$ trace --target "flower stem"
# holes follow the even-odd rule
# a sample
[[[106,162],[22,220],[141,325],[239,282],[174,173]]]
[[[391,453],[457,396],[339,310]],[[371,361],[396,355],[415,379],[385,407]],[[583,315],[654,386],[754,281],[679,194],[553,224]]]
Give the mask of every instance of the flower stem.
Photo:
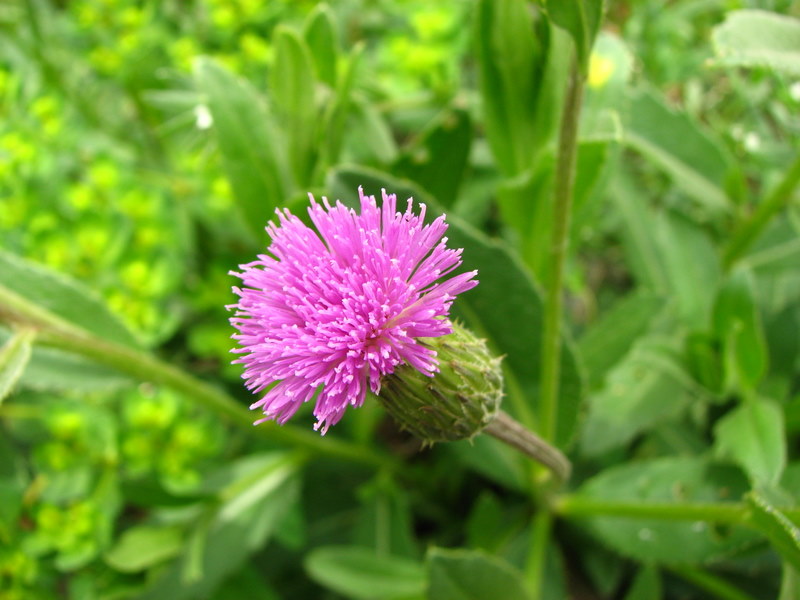
[[[579,72],[577,62],[573,58],[561,122],[554,188],[554,212],[550,270],[547,285],[542,344],[540,402],[540,431],[545,440],[552,441],[555,437],[557,426],[557,406],[559,390],[561,343],[561,327],[563,308],[562,291],[565,260],[568,248],[577,147],[577,133],[583,94],[583,77]]]
[[[552,446],[516,421],[505,412],[500,411],[497,417],[483,430],[488,434],[519,450],[525,454],[548,468],[560,483],[566,482],[569,478],[571,471],[571,465],[568,459],[556,448]]]
[[[778,185],[757,208],[750,218],[736,233],[724,253],[724,265],[729,269],[734,263],[752,244],[764,229],[772,217],[786,207],[792,198],[792,193],[800,181],[800,153],[787,170],[782,180]]]

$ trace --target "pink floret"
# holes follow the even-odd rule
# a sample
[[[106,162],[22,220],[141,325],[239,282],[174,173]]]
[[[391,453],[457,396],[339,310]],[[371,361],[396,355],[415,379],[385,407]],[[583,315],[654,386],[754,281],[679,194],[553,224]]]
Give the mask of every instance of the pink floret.
[[[461,249],[448,249],[443,235],[447,228],[444,215],[424,225],[426,206],[420,203],[420,215],[413,214],[411,198],[404,213],[396,212],[396,196],[383,193],[382,208],[378,209],[375,198],[360,191],[361,214],[338,202],[332,207],[324,196],[321,205],[310,195],[309,215],[316,229],[309,228],[287,210],[277,211],[279,223],[266,226],[272,241],[265,254],[233,273],[243,281],[243,287],[232,288],[239,297],[231,322],[239,332],[233,336],[241,346],[232,351],[243,355],[234,362],[243,364],[246,386],[255,393],[266,392],[251,408],[260,408],[264,416],[257,423],[273,419],[283,425],[303,404],[316,396],[314,414],[322,434],[339,421],[348,406],[362,406],[368,389],[378,394],[383,376],[393,373],[397,365],[406,364],[431,377],[439,368],[435,353],[417,340],[452,333],[447,315],[455,296],[477,285],[474,271],[443,279],[461,264]]]

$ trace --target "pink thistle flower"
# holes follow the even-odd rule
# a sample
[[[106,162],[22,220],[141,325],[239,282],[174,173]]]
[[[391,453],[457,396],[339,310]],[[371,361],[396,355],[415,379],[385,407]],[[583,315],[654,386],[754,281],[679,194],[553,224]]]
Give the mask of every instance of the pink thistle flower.
[[[241,346],[232,351],[244,355],[233,362],[243,364],[246,387],[255,393],[267,391],[250,409],[262,408],[264,417],[255,424],[272,419],[283,425],[303,403],[316,398],[314,414],[322,434],[341,419],[348,406],[361,407],[368,389],[378,395],[382,377],[392,374],[403,363],[430,377],[439,370],[435,352],[419,339],[449,335],[453,330],[447,316],[455,296],[477,285],[476,270],[443,279],[461,264],[461,249],[448,249],[443,235],[447,228],[444,215],[424,225],[426,206],[420,203],[420,215],[412,213],[413,201],[409,198],[405,213],[396,212],[396,195],[383,193],[382,209],[359,188],[361,214],[338,202],[332,207],[324,196],[322,206],[310,195],[309,214],[317,232],[286,210],[277,210],[279,223],[266,226],[272,241],[265,254],[231,274],[243,280],[243,287],[232,288],[239,297],[231,323],[239,332],[233,336]]]

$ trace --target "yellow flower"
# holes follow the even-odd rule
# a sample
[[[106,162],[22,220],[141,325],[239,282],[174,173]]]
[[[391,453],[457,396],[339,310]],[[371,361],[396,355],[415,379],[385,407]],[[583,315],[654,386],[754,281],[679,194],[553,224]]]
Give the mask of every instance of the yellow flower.
[[[590,58],[588,81],[589,87],[594,88],[599,88],[604,86],[608,81],[612,75],[615,69],[614,62],[609,58],[593,53]]]

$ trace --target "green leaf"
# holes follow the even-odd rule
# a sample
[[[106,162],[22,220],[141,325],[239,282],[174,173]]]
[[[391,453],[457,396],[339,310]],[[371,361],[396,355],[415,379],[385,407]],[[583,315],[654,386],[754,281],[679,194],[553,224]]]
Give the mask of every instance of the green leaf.
[[[679,315],[685,324],[694,329],[701,330],[705,328],[710,316],[715,288],[721,273],[719,259],[714,246],[707,233],[694,222],[673,211],[656,214],[655,227],[648,233],[654,236],[662,263],[666,280],[666,288],[675,298]]]
[[[251,85],[220,65],[206,58],[196,60],[194,68],[194,77],[199,90],[204,96],[213,118],[213,127],[222,157],[222,163],[240,209],[256,240],[266,240],[264,228],[274,212],[275,207],[284,201],[291,193],[283,157],[285,144],[277,134],[270,115],[261,97]]]
[[[513,245],[524,262],[539,279],[544,279],[549,262],[553,212],[552,197],[555,160],[552,152],[544,152],[534,167],[514,178],[502,181],[496,190],[497,201],[503,221],[509,226],[509,234],[513,234]]]
[[[424,590],[425,579],[422,565],[410,559],[387,555],[379,555],[372,549],[354,546],[330,546],[315,549],[307,555],[304,564],[306,571],[313,580],[334,591],[357,600],[382,600],[401,599],[420,596]]]
[[[528,520],[528,516],[520,506],[512,507],[501,502],[492,492],[487,489],[482,492],[473,504],[465,527],[466,539],[468,547],[499,554],[501,549],[505,549],[510,541],[523,530]]]
[[[601,23],[604,6],[604,0],[572,0],[568,1],[556,0],[547,0],[547,6],[548,14],[554,23],[569,32],[574,39],[578,61],[584,73],[586,73],[593,44]]]
[[[550,26],[546,19],[535,19],[525,0],[509,0],[502,2],[482,0],[477,5],[475,24],[475,39],[480,78],[480,87],[487,138],[500,170],[507,176],[515,176],[532,167],[534,157],[554,138],[558,122],[567,70],[568,50],[568,39],[564,33]]]
[[[789,231],[789,238],[781,243],[754,251],[743,259],[743,263],[753,269],[757,270],[761,273],[774,273],[794,269],[800,262],[800,239],[791,228],[787,228]]]
[[[712,393],[719,394],[723,392],[723,380],[724,374],[717,340],[710,334],[703,332],[693,332],[686,337],[685,341],[684,354],[687,368],[694,378]]]
[[[644,503],[659,506],[676,506],[697,503],[720,503],[738,499],[750,487],[738,469],[709,463],[706,459],[695,457],[665,458],[635,462],[611,468],[588,480],[579,490],[579,497],[585,497],[604,504]],[[719,528],[703,521],[693,522],[622,516],[587,517],[586,523],[597,539],[622,555],[639,561],[672,564],[697,564],[728,555],[754,540],[755,533],[737,526]]]
[[[399,175],[413,180],[437,199],[442,207],[449,209],[455,203],[467,164],[472,136],[472,128],[468,111],[456,108],[445,111],[433,122],[406,148],[393,170]]]
[[[578,350],[591,387],[599,386],[611,368],[621,360],[639,338],[647,331],[648,326],[660,307],[664,304],[663,299],[647,291],[636,291],[618,301],[594,323],[586,331],[578,341]]]
[[[250,563],[243,568],[229,576],[226,580],[216,591],[211,600],[231,600],[235,599],[250,600],[282,600],[282,597],[274,590],[272,582],[265,579],[262,565]]]
[[[412,519],[408,496],[405,489],[399,485],[386,473],[382,471],[374,480],[359,488],[358,495],[361,504],[352,539],[356,544],[375,548],[379,555],[387,554],[400,557],[415,557],[417,553],[416,544],[414,539]]]
[[[525,587],[521,574],[504,560],[478,551],[458,550],[450,550],[433,547],[428,553],[426,562],[428,569],[428,590],[427,599],[432,600],[496,600],[500,598],[504,600],[532,600]]]
[[[642,568],[636,576],[624,600],[661,600],[663,596],[661,580],[658,570],[651,566]]]
[[[733,410],[720,420],[715,427],[715,449],[718,455],[730,458],[742,467],[756,485],[777,483],[786,465],[786,446],[783,413],[780,407],[772,401],[758,399],[746,402]]]
[[[12,392],[23,373],[29,361],[31,354],[31,345],[35,335],[35,331],[31,329],[21,329],[12,336],[0,349],[0,404]]]
[[[10,533],[16,526],[23,504],[30,477],[28,473],[27,462],[13,445],[8,435],[1,435],[0,440],[0,540],[8,539]]]
[[[334,97],[327,105],[323,119],[322,149],[320,159],[317,165],[318,176],[314,176],[316,181],[320,179],[329,166],[338,163],[344,140],[348,114],[352,103],[351,92],[355,81],[357,68],[364,52],[364,44],[356,44],[347,60],[343,75],[339,80]],[[359,140],[368,138],[358,138]]]
[[[363,155],[356,155],[362,162],[371,163],[378,162],[384,164],[392,163],[396,160],[399,152],[391,130],[386,120],[373,103],[359,95],[354,95],[352,100],[353,116],[352,127],[356,133],[353,137],[354,143]]]
[[[589,396],[589,410],[581,435],[580,449],[588,455],[596,455],[629,443],[635,436],[677,416],[686,409],[690,397],[689,378],[671,356],[676,351],[674,341],[669,339],[663,340],[653,337],[647,337],[640,340],[629,354],[608,376],[606,384],[599,392]]]
[[[725,185],[735,168],[734,160],[725,150],[724,144],[709,132],[704,130],[686,114],[674,111],[667,107],[664,101],[651,92],[641,90],[632,96],[624,133],[625,142],[671,176],[675,184],[711,215],[717,216],[729,212],[730,204],[725,192]]]
[[[760,493],[752,492],[745,496],[752,512],[750,523],[767,537],[777,552],[796,569],[800,571],[800,529],[783,513],[772,505]]]
[[[185,534],[180,527],[149,526],[145,525],[133,527],[127,530],[122,534],[115,544],[104,556],[106,563],[116,570],[125,573],[135,573],[151,567],[177,555],[180,551],[185,541]]]
[[[487,338],[492,349],[498,354],[506,357],[504,362],[514,378],[507,378],[508,393],[512,398],[512,408],[520,419],[526,419],[526,412],[532,409],[530,402],[538,393],[543,306],[540,292],[522,265],[505,247],[491,240],[456,218],[449,218],[448,241],[450,247],[464,248],[464,269],[478,269],[481,284],[459,297],[453,306],[453,314],[462,318],[480,335]],[[357,199],[357,186],[362,185],[366,194],[380,194],[381,187],[403,199],[412,196],[418,201],[424,201],[430,208],[429,214],[434,215],[440,212],[434,201],[410,183],[397,180],[386,174],[370,170],[354,168],[342,168],[332,172],[327,186],[336,199]],[[583,379],[569,340],[564,340],[562,347],[561,391],[556,442],[561,447],[567,446],[573,441],[583,395]]]
[[[129,378],[117,371],[76,355],[53,348],[34,347],[30,361],[19,382],[19,386],[39,391],[86,391],[111,390],[133,385],[133,379]]]
[[[621,234],[625,252],[626,263],[641,286],[654,291],[668,292],[667,280],[660,249],[653,234],[656,228],[655,217],[647,204],[646,195],[635,185],[634,180],[623,164],[613,172],[609,185],[608,195],[622,220],[622,229]]]
[[[778,600],[793,600],[800,597],[800,574],[797,569],[787,562],[784,562],[782,572],[781,588],[780,589]]]
[[[720,289],[716,299],[713,315],[713,328],[717,337],[724,345],[729,385],[737,385],[747,390],[754,389],[767,371],[767,351],[765,337],[757,307],[756,288],[755,280],[749,272],[741,268],[731,273]]]
[[[764,332],[767,345],[770,365],[770,374],[782,377],[788,383],[793,377],[795,365],[800,357],[800,338],[797,334],[800,329],[800,312],[795,305],[790,304],[778,313],[770,314],[764,328]]]
[[[304,41],[293,31],[286,27],[279,25],[273,35],[275,54],[274,62],[270,71],[270,91],[276,114],[286,135],[287,152],[295,183],[302,189],[310,186],[316,152],[317,112],[315,101],[315,85],[314,70],[310,52]]]
[[[307,18],[304,29],[304,37],[313,59],[318,78],[334,90],[337,84],[337,62],[339,54],[339,33],[333,13],[327,4],[322,3],[317,5]]]
[[[0,295],[6,290],[23,301],[29,310],[47,312],[41,316],[48,322],[71,325],[93,334],[103,339],[131,347],[139,347],[135,338],[100,298],[77,282],[59,273],[0,249]],[[16,309],[8,305],[0,309],[0,319],[9,319],[14,320],[18,317]]]
[[[712,41],[717,58],[714,63],[724,66],[764,67],[791,75],[800,76],[800,19],[789,16],[761,10],[740,10],[727,13],[724,22],[712,30]]]

